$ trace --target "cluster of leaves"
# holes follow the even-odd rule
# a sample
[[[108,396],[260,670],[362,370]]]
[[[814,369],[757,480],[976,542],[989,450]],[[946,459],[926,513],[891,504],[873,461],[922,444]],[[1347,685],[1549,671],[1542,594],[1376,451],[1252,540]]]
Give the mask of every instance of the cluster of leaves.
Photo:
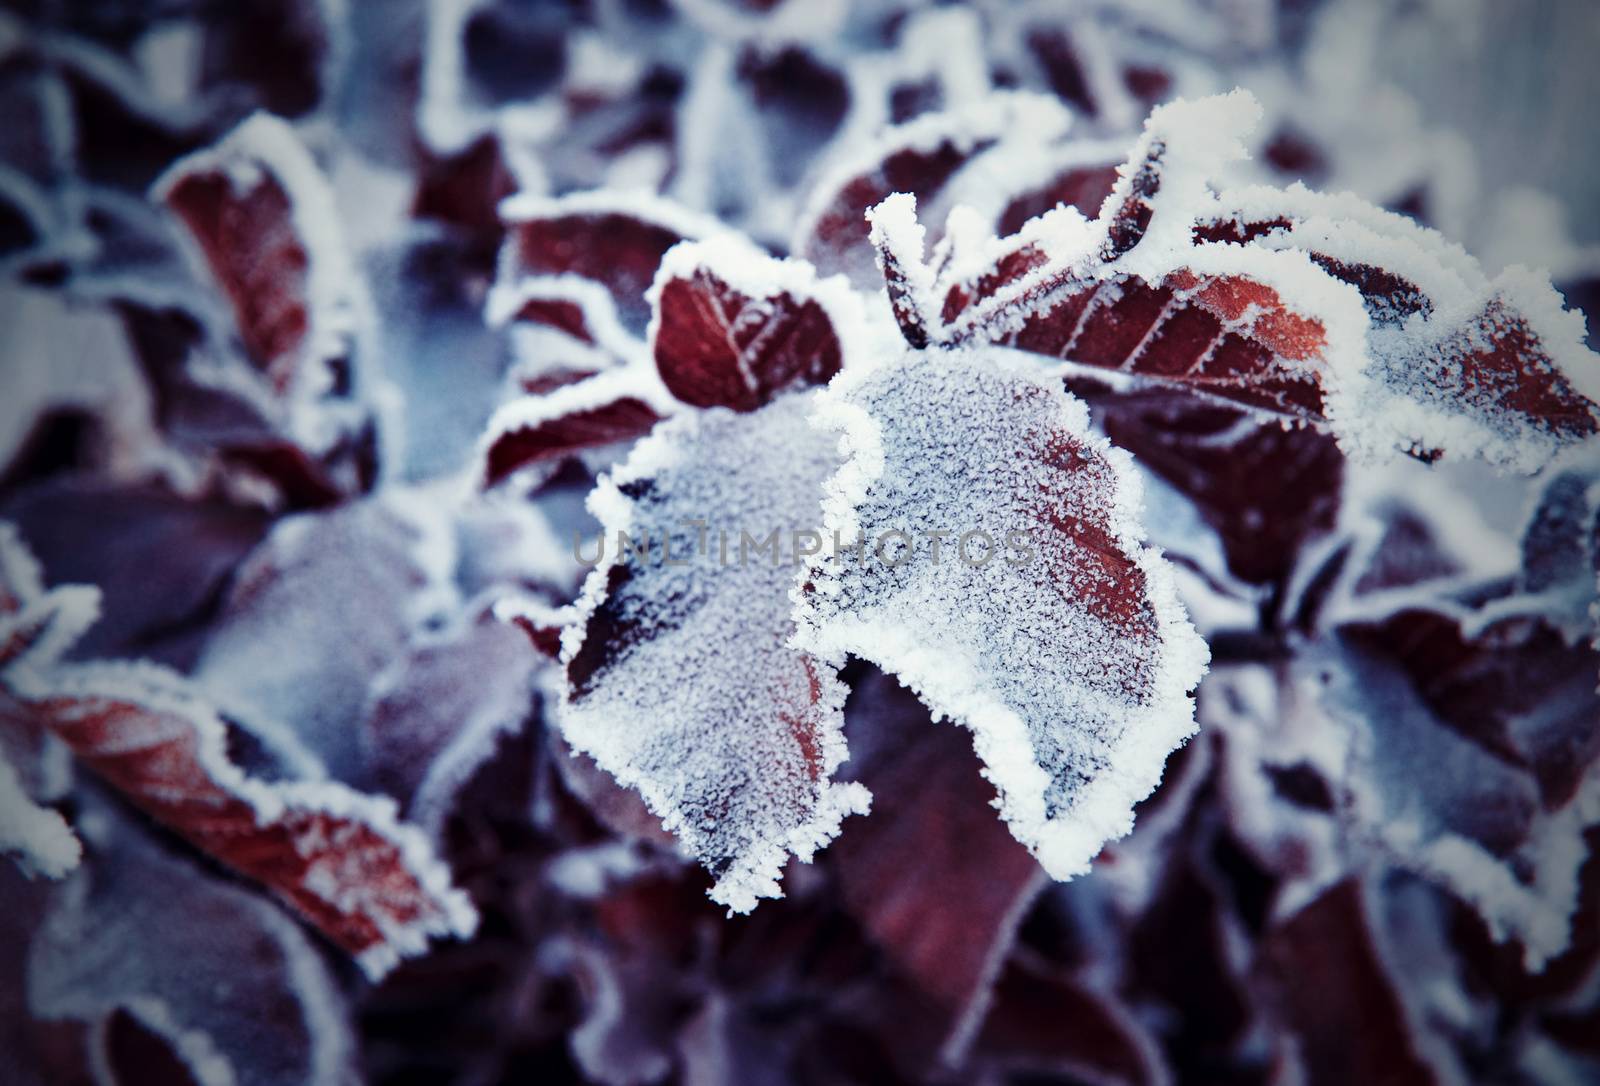
[[[1600,927],[1600,362],[1547,274],[1485,267],[1427,224],[1504,254],[1517,246],[1475,224],[1470,169],[1437,170],[1448,136],[1425,128],[1350,44],[1353,5],[1247,2],[1153,5],[679,0],[672,4],[173,3],[54,5],[0,23],[0,94],[16,124],[0,146],[0,267],[14,335],[0,443],[0,845],[8,913],[0,922],[0,1057],[9,1081],[435,1081],[758,1082],[1575,1081],[1595,1072]],[[1564,244],[1555,285],[1589,297],[1600,263]],[[744,547],[777,529],[776,555]]]

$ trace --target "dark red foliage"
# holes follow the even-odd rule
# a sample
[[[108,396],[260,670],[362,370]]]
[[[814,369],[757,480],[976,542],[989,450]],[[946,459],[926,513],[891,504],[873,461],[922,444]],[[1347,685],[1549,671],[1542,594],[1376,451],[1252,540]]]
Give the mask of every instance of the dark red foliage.
[[[635,438],[649,431],[662,417],[655,409],[636,397],[622,395],[592,407],[584,407],[527,425],[506,430],[497,435],[487,450],[483,480],[485,486],[497,485],[524,468],[559,460],[579,451],[606,446]],[[568,387],[583,387],[580,382]]]
[[[1275,997],[1269,1005],[1293,1035],[1299,1048],[1299,1063],[1311,1084],[1325,1086],[1354,1082],[1422,1084],[1440,1081],[1436,1072],[1416,1049],[1412,1026],[1372,934],[1361,885],[1353,880],[1338,883],[1266,935],[1263,965]]]
[[[560,210],[558,205],[548,212],[522,216],[514,214],[507,224],[508,239],[501,276],[512,283],[525,276],[575,275],[601,283],[612,295],[620,318],[628,328],[641,333],[650,315],[646,294],[664,254],[687,236],[670,226],[641,217],[621,203],[614,209],[594,208]]]
[[[842,350],[837,332],[822,305],[812,298],[798,298],[786,292],[755,298],[739,291],[710,267],[701,264],[688,278],[670,277],[660,286],[653,340],[654,356],[664,384],[679,400],[696,407],[726,406],[739,411],[751,411],[769,402],[776,394],[795,386],[824,384],[841,368]]]

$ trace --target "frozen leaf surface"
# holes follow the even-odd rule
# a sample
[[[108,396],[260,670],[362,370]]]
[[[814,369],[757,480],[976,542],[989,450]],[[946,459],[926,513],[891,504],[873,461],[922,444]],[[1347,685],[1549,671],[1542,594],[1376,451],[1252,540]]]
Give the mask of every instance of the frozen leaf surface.
[[[866,211],[894,193],[909,193],[925,204],[935,203],[954,186],[958,174],[998,148],[1008,152],[1054,139],[1067,128],[1069,117],[1058,104],[1039,95],[998,93],[953,110],[928,115],[890,129],[837,164],[817,186],[796,228],[792,249],[826,273],[843,272],[858,286],[870,285],[873,275]]]
[[[158,182],[153,193],[177,215],[196,244],[207,272],[226,300],[246,355],[268,384],[268,396],[286,404],[288,431],[304,448],[320,453],[355,423],[361,408],[347,401],[361,389],[355,342],[367,319],[365,293],[345,246],[330,186],[289,124],[268,114],[256,114],[216,146],[178,161]]]
[[[841,710],[844,691],[831,670],[786,644],[793,630],[789,594],[797,580],[792,534],[819,524],[822,481],[838,466],[831,439],[808,428],[809,395],[789,395],[748,416],[720,410],[680,417],[645,441],[590,500],[611,548],[585,584],[579,621],[566,634],[563,655],[569,689],[558,719],[566,739],[629,787],[637,788],[670,833],[717,875],[712,897],[737,911],[751,910],[759,896],[777,896],[780,869],[791,853],[805,859],[836,834],[843,816],[867,808],[862,786],[833,783],[830,775],[845,756]],[[619,553],[619,531],[649,551]]]
[[[1519,939],[1531,969],[1568,946],[1585,828],[1595,820],[1595,720],[1600,714],[1596,654],[1585,645],[1568,645],[1553,629],[1533,617],[1501,618],[1478,630],[1469,617],[1415,605],[1386,617],[1345,625],[1301,666],[1317,675],[1329,714],[1350,729],[1349,815],[1357,827],[1397,862],[1452,890],[1475,907],[1498,939]]]
[[[393,801],[366,796],[331,782],[266,782],[246,776],[227,756],[227,726],[182,677],[151,665],[89,664],[65,666],[45,672],[14,668],[3,677],[7,693],[24,704],[35,723],[60,738],[82,762],[150,816],[209,855],[267,887],[362,964],[370,976],[381,976],[402,957],[422,953],[430,936],[471,934],[477,916],[418,830],[397,822]]]
[[[361,770],[360,719],[375,677],[404,653],[409,635],[452,600],[453,540],[436,506],[394,489],[326,513],[309,513],[283,519],[237,569],[195,669],[195,679],[227,712],[255,725],[287,727],[306,748],[316,753],[335,777],[353,781]]]
[[[195,1081],[204,1086],[354,1082],[356,1047],[340,994],[324,961],[304,932],[269,902],[166,851],[110,809],[97,806],[92,816],[91,862],[58,892],[30,951],[28,998],[33,1013],[44,1020],[70,1019],[101,1027],[119,1010],[164,1040]],[[136,1079],[147,1068],[121,1065],[116,1072]]]
[[[1348,447],[1380,451],[1398,447],[1459,456],[1479,451],[1491,461],[1527,471],[1557,450],[1600,429],[1600,363],[1582,344],[1581,318],[1566,311],[1547,281],[1515,268],[1491,283],[1471,259],[1432,233],[1350,197],[1320,197],[1302,190],[1215,190],[1260,112],[1247,93],[1157,108],[1097,218],[1087,221],[1072,208],[1058,208],[1026,222],[1013,237],[953,245],[936,272],[923,266],[911,203],[901,196],[875,210],[875,239],[894,294],[897,280],[918,283],[916,304],[896,306],[908,342],[1000,342],[1145,380],[1170,383],[1283,418],[1329,424]]]
[[[600,373],[536,396],[523,397],[500,408],[491,419],[482,452],[481,483],[486,487],[497,486],[582,452],[606,449],[641,437],[674,412],[676,405],[651,367],[635,365]]]
[[[857,654],[902,678],[935,712],[969,727],[1006,821],[1054,877],[1068,878],[1085,870],[1104,842],[1130,830],[1133,806],[1158,783],[1165,757],[1194,730],[1191,691],[1205,670],[1206,648],[1189,625],[1162,557],[1141,543],[1139,483],[1125,454],[1089,432],[1086,409],[1060,389],[1058,372],[1003,350],[911,353],[834,381],[818,417],[840,434],[849,459],[828,483],[825,529],[864,547],[856,556],[841,546],[814,559],[801,605],[800,645],[831,661]]]

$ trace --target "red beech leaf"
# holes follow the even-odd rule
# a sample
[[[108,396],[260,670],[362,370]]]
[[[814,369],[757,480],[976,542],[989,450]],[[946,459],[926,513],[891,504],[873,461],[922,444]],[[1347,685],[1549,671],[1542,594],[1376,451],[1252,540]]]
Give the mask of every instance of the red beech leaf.
[[[229,304],[248,357],[281,396],[297,383],[322,379],[311,368],[347,362],[358,302],[351,292],[355,280],[340,247],[340,232],[330,193],[311,158],[287,124],[267,114],[257,114],[217,146],[179,161],[156,185],[155,193],[182,221],[194,239],[213,278]]]
[[[370,977],[380,977],[403,957],[423,953],[430,936],[470,936],[476,924],[476,914],[418,830],[396,821],[393,801],[363,795],[333,782],[265,782],[245,776],[227,757],[225,724],[180,676],[148,664],[67,665],[47,672],[11,671],[2,678],[8,693],[22,702],[35,722],[61,739],[83,763],[148,815],[208,855],[266,887],[361,964]]]
[[[1166,383],[1280,417],[1331,426],[1346,447],[1384,453],[1398,446],[1430,455],[1480,453],[1494,463],[1529,472],[1558,449],[1600,430],[1600,363],[1582,344],[1581,319],[1565,310],[1546,280],[1515,268],[1491,283],[1473,261],[1434,234],[1350,197],[1319,197],[1301,190],[1248,189],[1214,194],[1206,182],[1243,150],[1238,142],[1260,111],[1246,94],[1158,108],[1098,218],[1090,222],[1066,207],[1025,222],[1016,235],[985,245],[963,241],[935,271],[907,272],[920,261],[913,203],[903,196],[877,207],[875,238],[895,296],[911,281],[928,283],[916,305],[895,307],[925,317],[902,325],[909,343],[1000,342],[1150,382]]]
[[[1288,576],[1305,544],[1334,530],[1339,510],[1345,460],[1332,436],[1310,427],[1285,428],[1274,420],[1260,420],[1247,411],[1202,401],[1171,389],[1117,392],[1091,379],[1068,379],[1068,385],[1094,407],[1109,438],[1195,503],[1202,517],[1220,536],[1231,572],[1255,585],[1278,583]]]
[[[852,749],[851,774],[877,797],[872,815],[829,849],[845,903],[898,967],[947,1013],[944,1057],[957,1063],[988,1008],[992,986],[1013,943],[1023,914],[1046,881],[1038,864],[995,816],[993,787],[984,781],[969,742],[953,728],[936,724],[914,694],[877,672],[859,682],[846,712]]]
[[[1346,620],[1299,664],[1332,721],[1347,730],[1348,758],[1342,814],[1355,833],[1393,861],[1450,891],[1474,907],[1498,940],[1518,939],[1530,970],[1561,953],[1570,942],[1584,832],[1592,817],[1596,779],[1591,770],[1600,753],[1593,726],[1600,704],[1595,682],[1600,655],[1587,644],[1572,645],[1538,616],[1478,612],[1413,591],[1392,593],[1407,602],[1383,615],[1380,598],[1367,605],[1375,614]],[[1426,764],[1432,771],[1419,777],[1414,767]]]
[[[211,379],[195,404],[222,393],[229,416],[208,421],[219,429],[198,435],[222,450],[232,465],[274,484],[293,507],[323,506],[371,487],[376,480],[382,412],[379,378],[362,343],[370,328],[369,300],[344,241],[330,186],[289,124],[268,114],[255,114],[217,144],[182,159],[168,169],[151,191],[183,224],[207,276],[223,297],[249,370]],[[182,370],[173,385],[195,384],[189,371],[192,345],[180,342],[163,345],[179,357],[161,359],[162,368]],[[223,353],[220,369],[227,371],[233,352],[202,338],[199,350]]]
[[[842,280],[817,280],[808,264],[775,260],[732,238],[677,246],[664,259],[652,290],[653,312],[649,342],[663,383],[676,398],[695,407],[725,406],[744,413],[758,409],[789,388],[825,384],[843,365],[844,343],[861,320],[858,299]]]
[[[508,232],[500,260],[498,283],[515,288],[524,278],[570,276],[602,284],[611,295],[623,324],[637,334],[643,331],[650,314],[646,293],[666,252],[681,241],[709,236],[722,231],[718,224],[660,198],[620,197],[602,191],[551,199],[520,195],[507,199],[500,210]]]
[[[1007,147],[1050,141],[1066,128],[1068,116],[1051,100],[1028,94],[998,94],[960,108],[928,115],[890,130],[832,170],[816,187],[795,230],[792,251],[812,262],[823,274],[845,273],[858,288],[870,285],[873,274],[865,213],[893,193],[911,193],[926,205],[939,197],[963,168],[1002,143]]]
[[[491,420],[483,452],[481,482],[484,487],[498,486],[524,470],[552,464],[583,451],[601,449],[639,438],[672,412],[673,406],[653,374],[630,368],[608,372],[560,386],[545,394],[526,397],[500,408]]]

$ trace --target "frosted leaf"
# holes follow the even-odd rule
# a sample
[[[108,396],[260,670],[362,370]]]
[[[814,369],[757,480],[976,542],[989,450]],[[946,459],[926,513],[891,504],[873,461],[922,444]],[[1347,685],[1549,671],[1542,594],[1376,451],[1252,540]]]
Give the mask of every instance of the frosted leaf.
[[[410,633],[452,602],[452,540],[433,503],[407,502],[408,493],[391,487],[382,497],[365,499],[327,513],[303,514],[278,521],[269,537],[238,566],[193,672],[197,682],[230,716],[288,727],[340,779],[355,779],[361,766],[359,721],[375,676],[403,655]]]
[[[1028,221],[1012,238],[954,247],[932,285],[940,317],[924,334],[939,344],[996,341],[1220,398],[1281,417],[1330,425],[1347,449],[1383,452],[1398,446],[1428,453],[1480,451],[1491,462],[1529,471],[1558,448],[1600,430],[1600,363],[1581,345],[1582,327],[1544,280],[1515,268],[1490,284],[1472,259],[1431,233],[1348,197],[1320,197],[1297,189],[1212,190],[1260,112],[1248,94],[1229,95],[1157,109],[1098,217],[1089,222],[1067,207]]]
[[[511,289],[527,277],[573,276],[602,284],[611,295],[624,326],[637,333],[642,332],[650,315],[646,293],[666,252],[681,241],[712,236],[723,231],[717,222],[662,199],[642,196],[620,196],[604,191],[549,198],[518,195],[503,202],[501,211],[508,235],[499,259],[498,283]]]
[[[1600,431],[1600,359],[1585,347],[1582,315],[1567,310],[1546,276],[1513,266],[1491,281],[1474,259],[1432,232],[1349,197],[1320,196],[1293,187],[1284,193],[1250,188],[1220,195],[1220,218],[1199,231],[1269,251],[1302,250],[1333,279],[1356,287],[1368,312],[1367,365],[1346,409],[1360,424],[1353,443],[1406,442],[1433,456],[1471,448],[1492,462],[1526,472],[1537,468],[1558,450]]]
[[[316,465],[282,463],[297,453],[321,462],[321,485],[346,493],[370,487],[372,466],[358,462],[370,454],[376,402],[384,396],[358,342],[369,324],[368,299],[345,246],[331,189],[289,124],[268,114],[256,114],[213,147],[180,160],[153,186],[153,197],[167,205],[184,224],[206,274],[223,295],[253,374],[233,374],[224,366],[206,379],[255,407],[288,437],[289,448],[273,448],[260,442],[242,444],[237,454],[269,477],[316,471]]]
[[[497,622],[479,620],[419,642],[378,677],[360,726],[365,765],[377,785],[404,802],[409,816],[429,830],[438,830],[457,791],[494,752],[498,739],[521,728],[535,711],[534,677],[542,661],[520,633]]]
[[[233,473],[258,488],[265,482],[293,507],[325,505],[371,487],[376,477],[391,395],[373,370],[364,343],[366,300],[339,238],[328,187],[286,125],[263,115],[244,125],[227,141],[175,165],[157,191],[184,222],[204,281],[216,285],[224,303],[220,312],[205,293],[184,282],[180,293],[126,274],[127,317],[136,345],[156,384],[165,427],[181,447],[220,457]]]
[[[726,406],[738,411],[754,411],[790,387],[826,383],[843,364],[847,343],[863,319],[858,298],[841,279],[819,280],[805,262],[773,259],[732,237],[679,245],[666,254],[651,290],[652,316],[648,340],[663,382],[678,400],[696,407]]]
[[[958,173],[979,156],[1003,147],[1007,154],[1022,146],[1052,139],[1067,128],[1068,116],[1058,104],[1041,96],[1019,93],[994,95],[947,112],[928,115],[880,134],[873,142],[831,168],[815,188],[794,231],[791,250],[815,264],[824,273],[844,272],[856,286],[869,286],[874,278],[865,212],[893,193],[910,193],[926,204],[940,197]]]
[[[786,644],[793,627],[788,592],[797,582],[796,533],[814,530],[820,519],[821,483],[838,464],[831,441],[807,427],[811,397],[791,394],[748,416],[718,410],[681,416],[644,441],[589,500],[605,532],[606,555],[586,581],[578,621],[563,638],[568,691],[557,717],[564,737],[628,787],[637,788],[671,834],[718,877],[711,897],[740,913],[753,908],[758,897],[778,895],[777,876],[790,853],[805,859],[835,835],[845,814],[864,811],[869,797],[860,786],[831,783],[831,773],[846,755],[840,716],[844,690],[830,670]],[[619,531],[650,551],[619,553]],[[755,551],[757,541],[770,542],[777,550]]]
[[[593,369],[540,371],[535,394],[507,404],[495,414],[483,444],[483,486],[496,486],[516,476],[527,477],[571,455],[631,441],[686,404],[697,407],[726,406],[749,412],[793,385],[825,382],[859,346],[862,319],[860,302],[843,282],[818,279],[804,262],[775,260],[734,236],[726,235],[707,241],[678,244],[662,261],[645,299],[652,311],[646,347],[614,327],[611,307],[573,276],[528,279],[517,291],[497,286],[498,299],[491,302],[491,319],[527,314],[530,301],[538,307],[530,318],[562,331],[566,339],[598,349]],[[570,346],[545,343],[545,358],[583,357]]]
[[[393,801],[367,796],[332,782],[266,782],[247,776],[228,758],[226,726],[208,702],[182,677],[152,665],[102,663],[64,666],[44,672],[16,668],[1,677],[8,694],[22,703],[33,721],[61,739],[79,760],[149,816],[223,864],[262,884],[357,960],[371,977],[379,977],[405,956],[421,954],[431,936],[470,936],[477,915],[418,830],[397,821]]]
[[[1017,233],[1026,222],[1060,206],[1073,207],[1086,217],[1096,215],[1118,180],[1118,168],[1124,160],[1124,147],[1111,143],[1088,143],[1070,139],[1048,160],[1049,172],[1039,183],[1009,196],[995,223],[996,231],[1001,237]]]
[[[1084,407],[1059,388],[1060,373],[999,349],[913,353],[837,379],[824,396],[818,418],[841,434],[848,460],[828,484],[824,529],[865,547],[860,557],[838,549],[811,559],[810,587],[799,599],[799,645],[831,661],[852,653],[872,661],[910,685],[935,713],[968,726],[1013,832],[1057,879],[1082,873],[1105,841],[1129,832],[1133,805],[1155,788],[1166,755],[1194,730],[1191,691],[1204,672],[1207,651],[1184,617],[1168,567],[1140,542],[1138,481],[1126,455],[1090,433]]]
[[[1089,403],[1108,438],[1194,503],[1204,521],[1219,533],[1230,572],[1250,584],[1275,584],[1287,577],[1303,547],[1334,530],[1341,501],[1346,461],[1333,437],[1312,427],[1284,427],[1276,421],[1165,388],[1121,391],[1104,387],[1091,374],[1069,374],[1068,387]]]
[[[60,813],[37,804],[26,792],[16,771],[0,749],[0,853],[10,856],[27,875],[41,874],[47,878],[59,879],[76,867],[81,857],[81,845]]]
[[[1193,217],[1213,199],[1205,181],[1240,151],[1236,141],[1249,126],[1256,107],[1246,96],[1238,95],[1158,108],[1096,220],[1086,221],[1071,208],[1059,208],[1024,224],[1018,235],[982,246],[967,245],[941,270],[934,290],[940,306],[939,342],[998,341],[1092,366],[1168,380],[1239,403],[1297,417],[1321,418],[1320,370],[1354,368],[1359,362],[1361,315],[1353,300],[1336,293],[1331,301],[1314,307],[1322,278],[1302,255],[1288,254],[1251,262],[1217,243],[1211,248],[1192,242]]]
[[[490,420],[481,448],[480,485],[494,487],[581,452],[604,449],[639,438],[678,408],[652,367],[640,364],[611,370],[555,388],[544,394],[517,399],[498,409]]]
[[[31,1012],[42,1020],[71,1020],[102,1027],[120,1010],[165,1041],[195,1081],[203,1086],[355,1082],[357,1049],[341,994],[324,961],[305,933],[269,902],[166,851],[105,807],[92,811],[89,863],[59,891],[31,946],[27,990]],[[135,1078],[147,1068],[126,1066],[116,1069]]]
[[[648,354],[645,344],[621,325],[610,293],[601,284],[572,275],[524,278],[514,285],[498,284],[491,289],[485,315],[490,327],[506,331],[515,363],[509,377],[527,393],[540,394],[611,369],[644,362]]]
[[[1545,624],[1527,617],[1501,619],[1479,630],[1464,627],[1462,617],[1414,606],[1381,619],[1347,623],[1300,664],[1300,672],[1350,734],[1349,816],[1360,831],[1401,864],[1448,888],[1473,905],[1498,939],[1520,939],[1530,969],[1566,948],[1586,827],[1596,819],[1594,762],[1600,754],[1592,723],[1600,714],[1600,694],[1595,693],[1596,654],[1586,646],[1569,646]]]

